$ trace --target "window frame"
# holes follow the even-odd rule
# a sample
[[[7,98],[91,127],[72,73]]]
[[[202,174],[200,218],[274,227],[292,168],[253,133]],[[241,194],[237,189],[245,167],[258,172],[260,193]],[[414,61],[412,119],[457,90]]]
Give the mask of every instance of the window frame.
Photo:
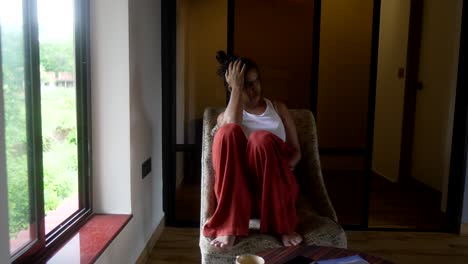
[[[90,23],[89,0],[74,0],[74,7],[75,23],[74,28],[76,91],[77,135],[78,171],[79,209],[48,234],[45,234],[44,194],[42,149],[41,102],[40,61],[37,10],[37,0],[22,0],[23,6],[23,19],[25,80],[27,133],[29,150],[28,161],[31,214],[31,223],[36,223],[37,230],[30,230],[38,236],[9,257],[13,263],[25,263],[33,260],[42,262],[52,256],[90,217],[92,213],[92,185],[91,140],[92,130],[91,123],[90,54]]]

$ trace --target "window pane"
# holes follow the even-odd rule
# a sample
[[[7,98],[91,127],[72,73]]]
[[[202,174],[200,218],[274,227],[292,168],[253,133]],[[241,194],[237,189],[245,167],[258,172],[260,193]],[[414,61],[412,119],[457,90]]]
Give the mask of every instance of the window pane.
[[[79,208],[78,197],[77,123],[76,116],[76,108],[74,26],[74,0],[37,0],[40,51],[42,126],[43,144],[44,181],[45,230],[46,234],[59,225]]]
[[[10,253],[12,254],[37,237],[37,227],[33,220],[33,210],[31,202],[31,190],[28,161],[28,148],[26,108],[25,71],[25,62],[23,30],[23,10],[22,1],[14,1],[0,0],[1,47],[2,57],[2,68],[5,117],[6,170],[7,174],[9,217],[10,249]]]

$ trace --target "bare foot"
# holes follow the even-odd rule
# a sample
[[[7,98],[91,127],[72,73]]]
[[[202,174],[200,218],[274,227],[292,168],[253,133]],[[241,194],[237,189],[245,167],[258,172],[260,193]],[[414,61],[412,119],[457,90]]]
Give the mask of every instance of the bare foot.
[[[213,240],[209,243],[213,246],[222,249],[227,249],[232,247],[234,243],[235,240],[235,236],[218,236]]]
[[[284,246],[294,246],[299,245],[302,241],[303,240],[302,236],[295,232],[291,233],[293,234],[283,235],[282,236],[282,241]]]

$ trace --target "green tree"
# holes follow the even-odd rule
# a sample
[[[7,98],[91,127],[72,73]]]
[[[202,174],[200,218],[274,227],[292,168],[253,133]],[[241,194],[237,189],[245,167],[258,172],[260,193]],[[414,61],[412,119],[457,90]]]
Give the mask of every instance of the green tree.
[[[61,72],[73,72],[74,68],[74,60],[73,43],[72,41],[64,43],[40,43],[40,62],[46,71]]]
[[[24,50],[23,41],[22,30],[2,30],[2,62],[3,84],[8,87],[12,89],[22,89],[23,85],[24,77],[24,54],[22,51]]]

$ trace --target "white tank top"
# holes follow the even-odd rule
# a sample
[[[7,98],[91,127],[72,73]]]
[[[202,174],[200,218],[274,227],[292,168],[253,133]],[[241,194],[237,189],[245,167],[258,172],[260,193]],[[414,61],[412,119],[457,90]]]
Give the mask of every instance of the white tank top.
[[[282,139],[285,143],[286,139],[286,135],[284,126],[281,118],[274,108],[271,101],[265,98],[264,99],[267,105],[265,112],[259,115],[252,114],[247,112],[248,111],[243,110],[243,119],[242,124],[247,137],[253,132],[259,130],[265,130],[270,132]]]

